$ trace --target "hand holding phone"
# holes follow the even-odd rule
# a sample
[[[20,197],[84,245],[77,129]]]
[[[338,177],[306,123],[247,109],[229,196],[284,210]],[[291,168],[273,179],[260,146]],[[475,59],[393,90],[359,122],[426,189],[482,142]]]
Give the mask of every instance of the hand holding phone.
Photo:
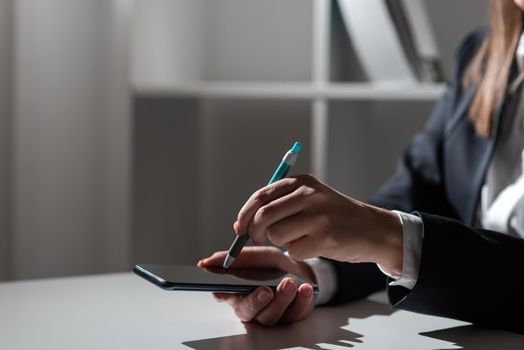
[[[292,279],[284,277],[275,290],[265,286],[260,286],[253,292],[248,294],[228,293],[213,293],[216,299],[227,303],[231,306],[238,318],[244,322],[255,321],[264,325],[273,325],[278,322],[297,322],[309,316],[314,308],[316,297],[311,283],[298,284]],[[272,247],[254,246],[256,247],[245,247],[232,264],[232,268],[244,267],[275,268],[288,272],[305,280],[315,281],[315,277],[310,266],[303,262],[294,260],[281,252],[278,248]],[[221,266],[228,252],[215,252],[211,257],[199,261],[199,266],[204,267]]]

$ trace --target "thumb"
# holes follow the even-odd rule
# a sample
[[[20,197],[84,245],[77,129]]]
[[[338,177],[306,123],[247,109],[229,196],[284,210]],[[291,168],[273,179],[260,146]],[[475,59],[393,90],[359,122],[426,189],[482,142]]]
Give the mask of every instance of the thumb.
[[[279,249],[275,247],[259,246],[251,246],[249,247],[244,247],[239,255],[235,260],[232,265],[232,267],[249,267],[272,268],[278,268],[283,269],[286,258],[283,254]]]
[[[218,251],[220,252],[216,252],[209,257],[202,259],[198,261],[197,266],[201,267],[210,266],[222,266],[222,265],[227,254],[227,251]]]

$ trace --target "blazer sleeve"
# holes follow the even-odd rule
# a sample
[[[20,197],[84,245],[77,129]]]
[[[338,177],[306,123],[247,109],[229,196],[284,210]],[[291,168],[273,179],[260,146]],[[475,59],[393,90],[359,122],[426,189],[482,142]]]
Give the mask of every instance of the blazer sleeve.
[[[402,287],[388,286],[388,295],[392,304],[398,308],[428,314],[465,320],[481,326],[507,329],[518,332],[524,332],[524,323],[521,318],[524,311],[524,254],[524,240],[491,231],[471,228],[456,220],[419,212],[424,224],[424,236],[418,281],[414,288],[409,291]]]
[[[462,90],[462,76],[465,69],[486,35],[486,30],[480,30],[471,34],[462,42],[457,52],[454,68],[445,93],[435,106],[424,129],[416,135],[404,153],[398,164],[395,174],[390,178],[369,201],[370,204],[388,209],[394,209],[409,212],[416,210],[447,216],[456,217],[447,201],[442,182],[442,145],[445,127],[452,115]],[[375,264],[362,263],[355,264],[332,261],[337,275],[337,290],[328,304],[338,304],[364,297],[371,293],[386,287],[388,280]]]

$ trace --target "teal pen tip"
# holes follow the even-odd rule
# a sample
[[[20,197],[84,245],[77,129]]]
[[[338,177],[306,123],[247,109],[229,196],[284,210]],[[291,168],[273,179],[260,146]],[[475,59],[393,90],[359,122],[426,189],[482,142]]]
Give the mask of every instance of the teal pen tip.
[[[297,141],[293,146],[291,150],[292,153],[297,154],[300,152],[301,148],[301,143]]]

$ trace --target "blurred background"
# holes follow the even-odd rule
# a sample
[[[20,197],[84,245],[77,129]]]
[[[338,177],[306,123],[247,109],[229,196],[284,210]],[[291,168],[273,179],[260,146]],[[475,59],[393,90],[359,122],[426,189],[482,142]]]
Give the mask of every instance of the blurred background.
[[[415,131],[422,127],[435,101],[444,90],[455,48],[465,34],[486,23],[486,0],[421,0],[426,11],[425,24],[430,27],[438,53],[440,77],[431,81],[409,78],[392,81],[376,81],[362,59],[362,42],[374,42],[357,33],[382,33],[372,16],[356,30],[341,1],[323,0],[0,0],[0,280],[9,280],[126,271],[136,263],[194,263],[200,258],[229,247],[234,235],[231,227],[238,211],[253,191],[266,184],[279,160],[296,139],[305,145],[293,173],[309,172],[350,196],[364,199],[393,172],[397,158]],[[391,56],[380,54],[378,66],[390,66]]]

